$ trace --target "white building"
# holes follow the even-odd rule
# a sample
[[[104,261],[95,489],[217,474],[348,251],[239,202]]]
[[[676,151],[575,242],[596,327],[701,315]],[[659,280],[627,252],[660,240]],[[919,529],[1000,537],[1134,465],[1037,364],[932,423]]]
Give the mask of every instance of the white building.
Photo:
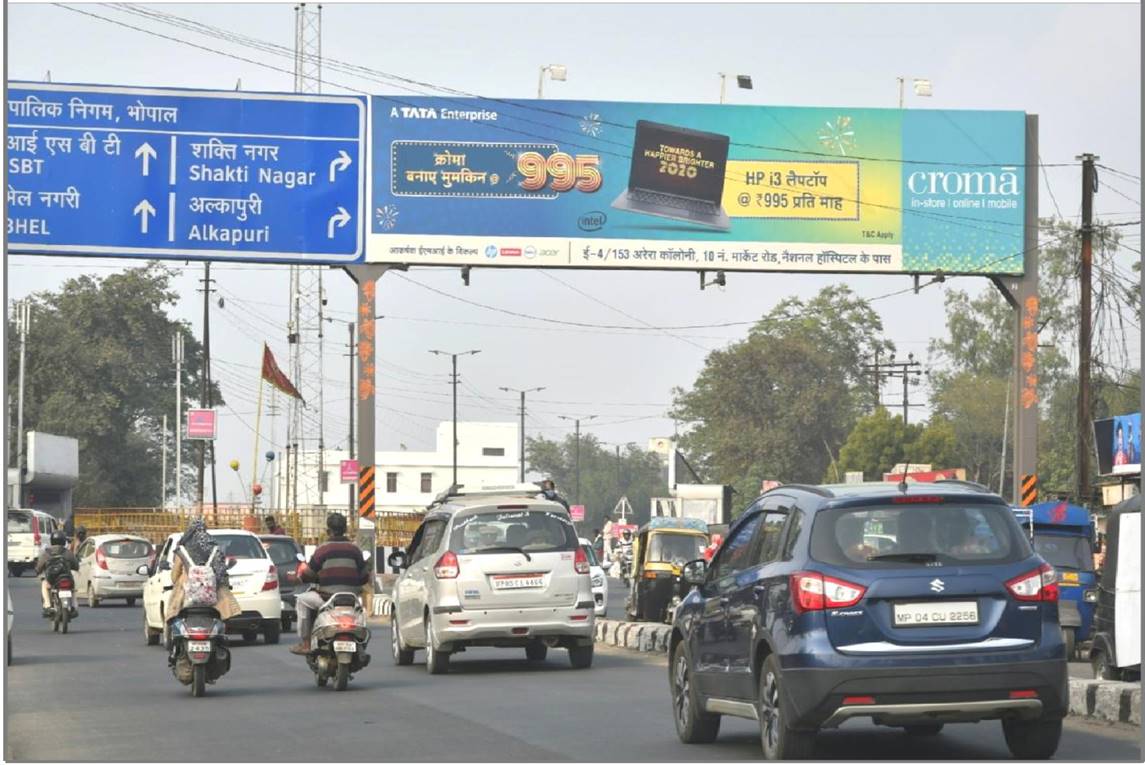
[[[376,452],[375,495],[377,512],[408,512],[424,510],[435,497],[451,485],[453,472],[452,420],[438,424],[435,451],[380,451]],[[458,441],[458,484],[469,489],[516,484],[519,478],[519,431],[517,423],[493,422],[459,422],[457,427]],[[299,452],[297,478],[297,505],[324,505],[331,508],[348,508],[352,502],[356,503],[356,484],[341,483],[339,469],[341,461],[349,458],[348,451],[327,449],[322,456],[321,471],[324,475],[324,491],[319,492],[319,455],[317,451]],[[284,453],[274,461],[273,484],[264,487],[270,507],[280,507],[284,504],[287,470]]]

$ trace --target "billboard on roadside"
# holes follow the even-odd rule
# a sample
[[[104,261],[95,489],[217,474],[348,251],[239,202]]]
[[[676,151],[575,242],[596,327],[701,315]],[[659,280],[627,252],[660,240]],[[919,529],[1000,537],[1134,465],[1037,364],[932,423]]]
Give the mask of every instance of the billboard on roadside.
[[[1097,448],[1099,473],[1103,475],[1118,474],[1139,474],[1141,470],[1141,412],[1094,421],[1095,444]]]
[[[420,97],[394,99],[375,97],[372,103],[372,207],[366,259],[370,262],[492,266],[827,272],[1021,274],[1024,262],[1026,116],[1023,112],[784,107]]]

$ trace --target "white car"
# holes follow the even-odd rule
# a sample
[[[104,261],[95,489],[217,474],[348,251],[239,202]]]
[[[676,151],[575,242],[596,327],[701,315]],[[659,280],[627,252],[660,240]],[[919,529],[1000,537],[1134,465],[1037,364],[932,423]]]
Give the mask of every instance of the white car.
[[[606,617],[608,594],[608,579],[605,571],[597,557],[589,539],[579,538],[579,543],[589,559],[591,585],[594,602],[594,612],[596,617]]]
[[[49,547],[51,534],[60,529],[61,525],[57,518],[36,509],[9,509],[6,513],[7,541],[7,561],[9,574],[16,579],[26,570],[32,569],[43,551]]]
[[[149,565],[154,548],[148,540],[142,537],[130,535],[108,535],[91,537],[84,541],[76,551],[79,567],[75,577],[75,588],[78,595],[86,599],[88,606],[97,607],[101,601],[108,599],[126,599],[127,606],[133,606],[137,598],[141,598],[147,577],[137,572],[141,565]]]
[[[226,621],[227,634],[241,634],[246,642],[254,642],[261,631],[267,643],[276,643],[280,640],[282,607],[277,572],[258,536],[246,530],[220,529],[207,531],[217,542],[228,563],[230,587],[242,610],[240,614]],[[166,622],[168,616],[166,609],[171,597],[171,569],[177,545],[183,534],[172,534],[167,538],[148,573],[143,590],[145,636],[149,645],[157,644],[162,636],[164,645],[168,644]]]

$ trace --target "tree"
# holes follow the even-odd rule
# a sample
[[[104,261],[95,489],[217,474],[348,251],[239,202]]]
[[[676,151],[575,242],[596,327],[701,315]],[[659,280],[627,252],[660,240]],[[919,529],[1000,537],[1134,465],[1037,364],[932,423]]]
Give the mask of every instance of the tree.
[[[957,440],[952,423],[941,416],[936,416],[926,425],[904,424],[901,415],[891,415],[887,409],[880,407],[872,414],[862,418],[857,422],[840,451],[838,469],[840,476],[847,471],[862,471],[866,480],[878,481],[897,464],[932,464],[937,470],[962,466],[962,457],[957,447]],[[824,480],[832,483],[840,479],[830,467]]]
[[[881,338],[882,326],[879,315],[845,286],[831,286],[806,303],[793,297],[783,301],[753,326],[746,339],[710,354],[691,389],[674,391],[673,417],[690,425],[680,444],[711,483],[731,484],[742,498],[755,497],[764,478],[788,482],[816,482],[822,477],[862,411],[874,403],[873,389],[863,377],[862,365],[877,349],[890,351],[893,346]]]
[[[606,448],[592,433],[582,433],[580,437],[580,502],[586,509],[585,521],[579,526],[586,537],[593,529],[602,527],[606,515],[610,514],[621,497],[626,495],[635,512],[633,523],[646,522],[650,514],[650,498],[657,496],[667,496],[668,489],[661,457],[630,443],[620,448],[619,459],[615,450]],[[542,437],[528,438],[526,452],[529,467],[554,481],[560,494],[573,504],[576,481],[576,435],[570,434],[561,442]]]
[[[179,297],[169,286],[174,272],[156,263],[100,278],[85,275],[66,281],[57,292],[42,292],[31,296],[32,319],[27,346],[24,411],[25,428],[78,438],[80,475],[74,501],[81,506],[139,506],[159,504],[163,415],[168,414],[171,431],[180,426],[173,422],[176,408],[171,342],[176,331],[184,334],[183,411],[198,400],[203,351],[186,325],[169,318],[167,311]],[[8,384],[13,391],[18,369],[18,344],[8,343]],[[187,497],[192,493],[195,471],[185,462],[183,486]],[[215,386],[214,399],[222,404],[221,394]],[[9,322],[9,337],[14,337],[14,326]]]
[[[960,371],[948,379],[933,400],[934,412],[947,421],[955,441],[958,464],[949,467],[965,467],[969,480],[997,487],[1001,456],[1004,420],[1001,414],[1004,410],[1007,385],[1004,379]]]

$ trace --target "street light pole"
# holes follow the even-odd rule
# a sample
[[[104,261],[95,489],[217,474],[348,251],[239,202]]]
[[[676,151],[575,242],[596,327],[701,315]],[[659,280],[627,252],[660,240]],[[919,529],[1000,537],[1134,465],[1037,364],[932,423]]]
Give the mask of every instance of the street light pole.
[[[435,355],[450,356],[452,361],[453,410],[453,430],[452,488],[456,490],[458,479],[458,449],[457,426],[458,419],[457,400],[457,387],[459,380],[457,369],[457,357],[464,355],[474,355],[481,352],[480,350],[470,350],[458,353],[452,353],[436,350],[428,351]]]
[[[182,481],[181,471],[182,465],[181,458],[182,424],[181,394],[182,390],[181,385],[182,367],[184,359],[184,343],[181,331],[177,331],[173,338],[172,344],[176,375],[176,414],[174,426],[175,438],[175,502],[176,508],[181,508],[181,491]]]
[[[575,423],[575,495],[575,504],[580,504],[580,426],[581,420],[590,420],[596,418],[598,415],[590,415],[582,417],[572,417],[561,415],[557,415],[561,419],[572,421]]]
[[[24,408],[25,386],[25,366],[27,338],[30,326],[30,314],[31,304],[27,299],[16,304],[17,320],[17,326],[20,336],[18,383],[16,469],[18,475],[16,505],[23,506],[24,464]]]
[[[526,393],[544,391],[545,387],[538,387],[524,390],[500,386],[499,389],[506,392],[516,392],[520,394],[520,420],[519,447],[520,451],[519,456],[520,461],[519,482],[525,483],[525,401]]]

